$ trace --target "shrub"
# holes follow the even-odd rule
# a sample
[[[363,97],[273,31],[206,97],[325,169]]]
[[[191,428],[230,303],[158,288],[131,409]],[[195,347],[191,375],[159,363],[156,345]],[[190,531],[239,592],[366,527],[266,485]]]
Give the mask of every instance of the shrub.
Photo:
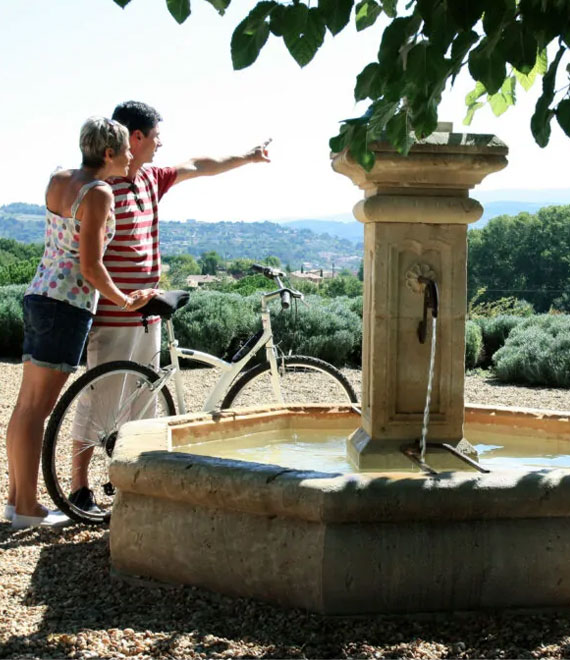
[[[473,321],[467,321],[465,328],[465,369],[474,369],[479,362],[483,345],[482,332],[480,326]]]
[[[506,382],[555,387],[570,387],[570,315],[541,315],[526,320],[513,329],[503,347],[496,352],[493,358],[496,376],[502,381]]]
[[[526,300],[517,298],[513,296],[500,298],[496,300],[488,301],[478,301],[480,297],[485,294],[487,288],[483,287],[477,293],[471,300],[468,305],[468,315],[470,319],[490,318],[507,315],[511,316],[526,317],[530,316],[534,314],[534,306]]]
[[[295,354],[305,354],[320,358],[339,366],[345,365],[360,366],[361,360],[362,325],[357,300],[344,298],[324,300],[318,296],[310,296],[308,308],[301,304],[281,313],[279,301],[272,303],[272,323],[275,344],[286,354],[291,351]],[[181,346],[192,348],[230,359],[247,338],[260,329],[260,294],[245,297],[235,294],[201,290],[192,293],[188,304],[173,317],[176,334]],[[163,331],[163,361],[167,359],[166,348],[166,335]],[[259,359],[264,358],[263,352]]]
[[[207,285],[207,290],[214,291],[220,291],[226,293],[237,293],[243,296],[249,296],[253,294],[257,291],[267,291],[271,289],[271,283],[263,274],[255,274],[253,275],[248,275],[238,280],[230,278],[225,278],[219,282],[215,282]]]
[[[243,341],[260,327],[253,307],[258,296],[244,297],[238,294],[223,293],[214,291],[194,291],[190,296],[188,304],[173,317],[175,332],[181,346],[207,352],[229,360]],[[167,342],[163,334],[163,349]]]
[[[342,275],[329,279],[323,281],[319,289],[319,294],[328,297],[351,297],[362,296],[363,290],[363,284],[357,277],[351,274],[346,275]]]
[[[344,297],[325,299],[318,296],[311,296],[307,299],[309,307],[299,305],[297,310],[274,316],[273,325],[276,341],[282,351],[315,356],[338,366],[348,365],[357,366],[361,365],[362,317],[351,307],[356,304]]]
[[[490,318],[479,318],[474,321],[481,327],[483,345],[479,365],[484,368],[489,368],[492,364],[493,355],[502,347],[513,329],[524,321],[523,317],[510,315],[503,315]]]
[[[0,287],[0,355],[4,357],[20,357],[22,354],[23,332],[23,314],[22,301],[27,285],[10,285]]]

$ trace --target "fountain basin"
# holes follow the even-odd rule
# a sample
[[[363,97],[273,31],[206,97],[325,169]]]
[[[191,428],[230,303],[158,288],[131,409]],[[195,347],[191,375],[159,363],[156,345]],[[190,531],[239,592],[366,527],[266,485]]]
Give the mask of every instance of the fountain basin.
[[[258,462],[203,456],[177,451],[182,444],[216,441],[274,429],[355,429],[360,419],[349,407],[303,406],[274,406],[213,415],[203,414],[128,423],[122,427],[111,464],[111,479],[118,489],[111,522],[111,558],[114,572],[200,586],[231,595],[252,597],[328,614],[468,610],[492,607],[531,607],[564,606],[570,602],[570,469],[528,468],[497,470],[485,475],[471,470],[442,472],[434,478],[419,472],[350,472],[301,470]],[[567,415],[538,411],[472,406],[466,408],[466,435],[491,432],[499,444],[517,435],[529,441],[556,443],[566,454],[570,448],[570,421]]]

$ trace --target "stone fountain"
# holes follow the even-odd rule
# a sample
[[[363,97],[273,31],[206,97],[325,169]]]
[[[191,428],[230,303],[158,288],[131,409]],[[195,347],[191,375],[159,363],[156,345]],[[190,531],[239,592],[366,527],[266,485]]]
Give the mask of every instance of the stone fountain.
[[[498,443],[508,444],[515,435],[529,444],[551,443],[562,453],[570,453],[569,416],[549,412],[464,405],[464,335],[466,300],[466,230],[483,213],[480,204],[468,196],[471,188],[506,165],[507,147],[494,136],[457,134],[445,127],[414,145],[408,157],[400,157],[388,143],[375,143],[376,165],[368,174],[345,152],[333,156],[333,168],[364,189],[364,199],[355,206],[355,215],[365,226],[365,270],[362,415],[345,406],[265,406],[212,415],[206,413],[126,424],[121,430],[111,465],[111,478],[118,490],[111,522],[111,560],[115,573],[197,585],[229,594],[253,597],[330,614],[557,606],[570,603],[570,571],[566,559],[570,546],[570,470],[529,468],[482,473],[461,459],[464,430],[471,440],[489,432]],[[353,467],[348,472],[302,470],[271,463],[271,459],[239,460],[199,454],[213,440],[231,441],[267,430],[288,432],[300,428],[342,430]],[[438,283],[436,350],[428,436],[431,444],[423,465],[413,452],[421,433],[430,359],[429,341],[419,341],[418,332],[429,282]],[[195,446],[197,453],[180,453],[181,445]]]

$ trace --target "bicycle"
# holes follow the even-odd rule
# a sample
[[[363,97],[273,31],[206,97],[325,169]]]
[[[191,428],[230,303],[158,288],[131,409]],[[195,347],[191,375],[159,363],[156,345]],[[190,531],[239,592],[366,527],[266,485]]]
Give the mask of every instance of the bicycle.
[[[166,325],[170,362],[158,370],[132,361],[115,361],[100,365],[85,372],[64,392],[51,415],[45,432],[42,450],[42,469],[47,490],[57,507],[71,518],[79,522],[98,524],[109,519],[115,489],[108,479],[108,466],[121,425],[127,421],[187,413],[179,358],[204,366],[218,368],[223,372],[207,397],[202,410],[209,412],[239,406],[271,402],[280,404],[297,403],[357,404],[356,392],[344,375],[328,362],[308,356],[279,355],[273,340],[269,302],[280,296],[282,310],[290,309],[291,299],[303,301],[303,294],[282,282],[283,271],[254,264],[253,270],[276,282],[277,289],[261,295],[261,329],[247,340],[229,362],[205,352],[179,347],[171,316],[188,302],[190,293],[183,291],[169,291],[151,300],[140,312],[144,324],[148,316],[160,315]],[[86,475],[97,502],[97,509],[85,510],[69,499],[73,473]],[[264,348],[266,359],[246,370],[246,366]],[[173,382],[177,406],[167,386]],[[116,393],[119,388],[123,394],[118,405]]]

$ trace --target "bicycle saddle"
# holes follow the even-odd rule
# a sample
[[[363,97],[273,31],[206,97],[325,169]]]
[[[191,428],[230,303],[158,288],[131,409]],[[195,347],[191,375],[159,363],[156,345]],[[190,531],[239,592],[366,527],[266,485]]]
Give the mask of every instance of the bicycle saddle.
[[[145,320],[149,316],[160,316],[167,319],[171,317],[177,310],[186,305],[189,299],[189,292],[182,290],[171,290],[162,292],[158,294],[145,305],[138,310]]]

